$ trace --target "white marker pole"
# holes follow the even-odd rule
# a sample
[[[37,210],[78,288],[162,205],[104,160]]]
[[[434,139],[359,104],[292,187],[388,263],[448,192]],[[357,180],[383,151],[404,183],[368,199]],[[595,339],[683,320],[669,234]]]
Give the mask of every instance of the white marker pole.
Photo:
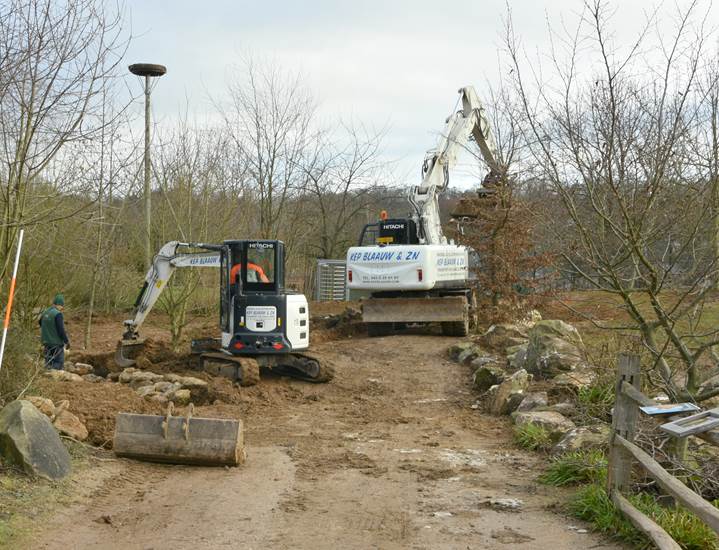
[[[10,287],[7,307],[4,322],[2,338],[0,345],[0,369],[1,371],[9,324],[15,291],[16,279],[20,256],[24,233],[24,229],[20,229],[19,235],[14,266],[12,276]]]

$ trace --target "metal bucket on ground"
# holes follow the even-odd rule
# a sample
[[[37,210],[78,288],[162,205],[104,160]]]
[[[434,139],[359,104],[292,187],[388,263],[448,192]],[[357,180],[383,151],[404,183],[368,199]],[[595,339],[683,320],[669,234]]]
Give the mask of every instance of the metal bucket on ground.
[[[170,402],[166,416],[123,413],[117,414],[114,441],[114,452],[118,456],[156,462],[202,465],[238,465],[245,461],[243,430],[242,420],[199,418],[193,416],[194,408],[191,403],[186,416],[173,416],[174,407]]]

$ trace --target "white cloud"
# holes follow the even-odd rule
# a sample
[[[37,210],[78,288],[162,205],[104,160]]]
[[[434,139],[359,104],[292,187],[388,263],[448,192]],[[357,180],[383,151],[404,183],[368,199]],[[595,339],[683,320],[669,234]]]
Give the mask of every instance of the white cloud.
[[[221,97],[229,67],[247,52],[277,60],[284,68],[300,71],[319,104],[322,117],[355,119],[369,126],[390,127],[386,140],[388,157],[402,158],[402,170],[416,175],[425,150],[432,147],[447,115],[455,104],[457,88],[473,83],[481,94],[486,82],[497,79],[497,62],[506,6],[503,0],[452,0],[445,2],[410,0],[320,0],[305,2],[287,0],[270,2],[219,0],[204,3],[203,9],[195,0],[172,1],[140,0],[130,3],[133,30],[137,36],[128,53],[127,62],[147,61],[167,64],[168,70],[153,92],[154,111],[162,123],[171,123],[174,115],[184,109],[185,97],[190,97],[190,110],[202,118],[213,112],[206,93]],[[584,5],[582,0],[536,1],[510,1],[516,28],[528,53],[544,56],[548,51],[546,16],[558,25],[568,21],[570,28]],[[630,41],[638,32],[645,10],[651,9],[651,2],[615,2],[614,37],[619,41]],[[673,5],[661,9],[670,14]]]

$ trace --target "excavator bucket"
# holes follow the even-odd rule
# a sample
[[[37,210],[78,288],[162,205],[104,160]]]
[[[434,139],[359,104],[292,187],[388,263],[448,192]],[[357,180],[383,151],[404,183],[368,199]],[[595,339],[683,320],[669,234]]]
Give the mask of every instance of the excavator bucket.
[[[135,358],[144,346],[144,340],[123,340],[118,341],[114,358],[116,365],[122,368],[127,368],[133,366],[136,362]]]
[[[245,457],[242,421],[238,420],[193,417],[194,406],[190,405],[186,416],[172,416],[173,407],[171,403],[165,416],[123,413],[117,414],[114,441],[114,452],[118,456],[154,462],[215,466],[236,466],[244,462]]]

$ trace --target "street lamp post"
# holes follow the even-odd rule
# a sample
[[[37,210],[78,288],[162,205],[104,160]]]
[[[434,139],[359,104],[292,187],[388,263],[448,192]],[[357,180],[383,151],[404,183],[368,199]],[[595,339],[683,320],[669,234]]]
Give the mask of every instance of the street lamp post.
[[[153,253],[151,238],[151,189],[150,185],[151,177],[150,146],[150,79],[154,77],[162,77],[166,72],[166,67],[158,64],[138,63],[129,66],[130,72],[145,79],[144,87],[145,103],[145,125],[144,148],[144,178],[143,201],[145,220],[145,262],[148,269],[152,263]]]

